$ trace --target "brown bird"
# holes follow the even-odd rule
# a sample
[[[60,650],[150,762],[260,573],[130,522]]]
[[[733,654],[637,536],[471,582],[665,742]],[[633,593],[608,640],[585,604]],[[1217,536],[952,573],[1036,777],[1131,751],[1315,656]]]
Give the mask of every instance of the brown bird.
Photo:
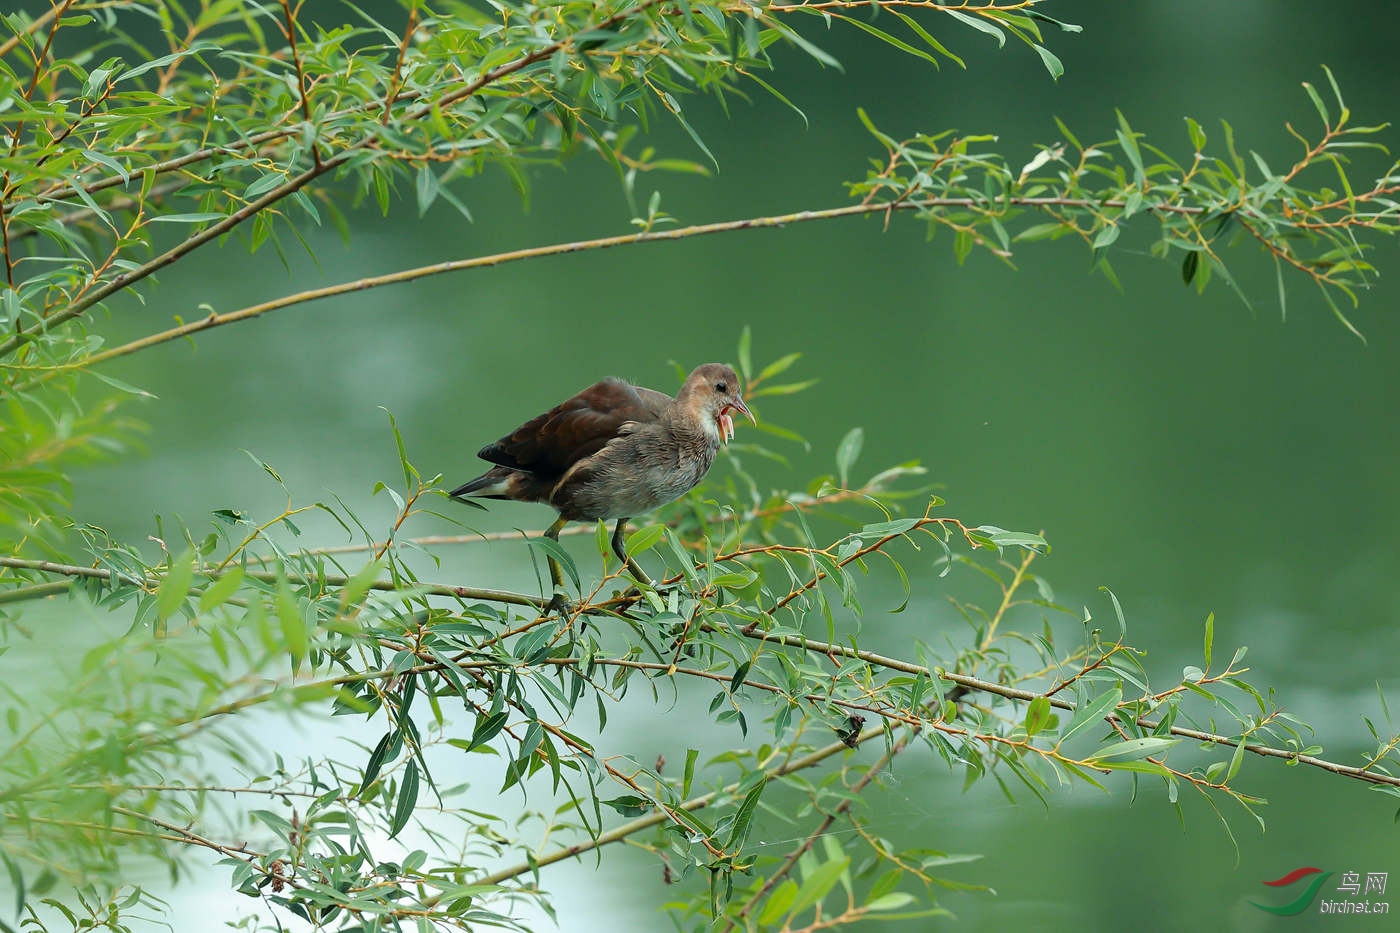
[[[737,410],[757,424],[742,398],[737,374],[728,365],[712,363],[696,367],[675,397],[614,378],[600,381],[478,451],[478,457],[494,465],[487,472],[449,492],[449,496],[501,499],[550,504],[560,515],[544,534],[554,540],[568,521],[616,520],[611,547],[638,580],[650,584],[648,577],[626,554],[622,536],[628,520],[674,500],[695,487],[707,473],[722,442],[727,443],[735,431],[730,411]],[[547,559],[556,592],[562,588],[562,575],[555,559]]]

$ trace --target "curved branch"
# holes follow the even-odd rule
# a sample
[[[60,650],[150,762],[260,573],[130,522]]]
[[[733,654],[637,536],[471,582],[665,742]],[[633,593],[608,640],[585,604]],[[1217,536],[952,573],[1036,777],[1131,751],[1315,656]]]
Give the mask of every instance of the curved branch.
[[[58,6],[51,6],[50,9],[38,15],[28,24],[9,38],[0,43],[0,57],[7,55],[20,44],[22,37],[32,35],[57,17],[61,11]]]
[[[1044,693],[1014,687],[958,673],[928,667],[867,651],[816,641],[793,635],[776,635],[760,632],[744,633],[753,640],[774,642],[828,656],[858,659],[873,665],[909,674],[926,676],[950,682],[964,688],[1024,702],[1045,698],[1051,706],[1071,713],[1078,709],[1073,703]],[[1252,754],[1297,762],[1368,783],[1400,788],[1400,777],[1343,764],[1281,748],[1246,742],[1243,748]],[[1169,728],[1170,735],[1230,747],[1237,747],[1242,743],[1236,738],[1174,725]],[[1136,725],[1151,732],[1160,724],[1143,716],[1132,720]],[[1121,717],[1110,715],[1105,717],[1106,723],[1122,722]]]
[[[45,319],[40,326],[46,331],[79,316],[102,301],[157,272],[203,245],[223,235],[274,204],[295,193],[348,158],[348,152],[313,167],[282,184],[224,218],[149,261],[127,272],[122,273]],[[0,359],[8,356],[29,339],[30,334],[16,334],[0,344]]]
[[[112,295],[144,279],[212,240],[218,238],[269,207],[299,191],[313,180],[340,166],[371,144],[372,139],[364,139],[341,150],[334,157],[323,159],[313,150],[313,166],[157,257],[127,272],[121,274],[44,320],[41,326],[45,330],[73,319]],[[469,98],[488,86],[532,64],[549,58],[556,52],[572,47],[575,38],[572,34],[544,45],[528,54],[489,70],[463,87],[447,93],[409,116],[414,119],[426,116],[437,109]],[[643,1],[579,32],[611,26],[658,4],[662,0]],[[0,343],[0,359],[9,356],[29,339],[28,335],[17,334]]]
[[[666,814],[658,811],[625,824],[586,842],[570,846],[550,854],[537,857],[528,862],[510,866],[478,879],[473,883],[485,885],[497,884],[510,879],[625,839],[641,831],[665,822],[668,818]],[[884,727],[874,726],[861,732],[850,744],[839,740],[806,755],[765,771],[765,780],[772,780],[809,768],[839,753],[846,751],[885,734]],[[692,798],[675,806],[673,810],[694,811],[707,806],[719,798],[737,793],[741,782],[734,782],[718,790]]]
[[[45,561],[0,556],[0,566],[68,576],[90,578],[130,585],[152,590],[158,586],[161,577],[138,577],[101,568],[61,564]],[[450,584],[416,582],[408,585],[415,590],[430,595],[504,603],[542,609],[549,604],[549,600],[504,590],[461,586]],[[369,584],[369,590],[391,592],[405,589],[404,584],[381,580]],[[329,586],[345,586],[350,578],[343,575],[332,574],[318,577],[317,581]],[[248,570],[246,577],[274,583],[279,577],[277,573]],[[27,588],[23,591],[29,596],[39,595]],[[218,574],[202,573],[213,578]]]
[[[948,197],[889,203],[873,203],[709,223],[671,229],[552,244],[477,257],[432,264],[296,293],[233,311],[208,316],[89,356],[67,368],[85,367],[208,330],[300,304],[444,274],[502,265],[510,262],[638,244],[682,240],[698,236],[751,229],[775,229],[798,223],[901,211],[984,206],[986,200],[967,197]],[[1122,201],[1098,201],[1092,198],[1012,197],[998,203],[1034,208],[1066,207],[1123,207]],[[1161,205],[1161,209],[1190,214],[1203,214],[1207,208]],[[35,379],[40,383],[64,370],[58,367]]]

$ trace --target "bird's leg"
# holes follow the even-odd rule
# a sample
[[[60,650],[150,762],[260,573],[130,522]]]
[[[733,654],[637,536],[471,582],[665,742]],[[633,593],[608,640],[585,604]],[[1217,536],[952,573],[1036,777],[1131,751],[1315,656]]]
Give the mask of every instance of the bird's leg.
[[[634,579],[643,584],[650,587],[654,585],[648,575],[627,555],[623,538],[625,528],[628,518],[619,518],[616,524],[612,540],[612,550],[626,566]]]
[[[564,588],[562,571],[556,559],[551,555],[547,555],[553,594],[547,609],[559,612],[561,617],[570,613],[572,606]],[[544,533],[544,537],[551,539],[557,543],[559,534],[563,527],[567,524],[567,520],[561,515]]]
[[[563,581],[562,571],[556,559],[551,555],[546,555],[552,583],[555,589],[562,589]],[[566,519],[561,516],[545,531],[543,536],[557,542],[561,530],[567,523]]]

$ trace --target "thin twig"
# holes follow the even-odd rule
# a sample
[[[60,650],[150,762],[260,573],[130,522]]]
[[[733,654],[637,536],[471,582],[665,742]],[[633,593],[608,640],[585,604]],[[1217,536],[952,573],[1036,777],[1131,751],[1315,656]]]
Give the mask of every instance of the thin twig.
[[[586,842],[570,846],[552,853],[536,856],[531,861],[501,869],[476,880],[477,884],[499,884],[510,879],[533,871],[535,867],[543,867],[581,855],[615,842],[621,841],[641,831],[665,822],[668,818],[665,813],[656,812],[632,821]],[[885,734],[883,727],[877,726],[862,731],[851,744],[839,741],[765,771],[765,780],[773,780],[809,768],[835,755]],[[676,805],[673,809],[691,812],[705,807],[719,799],[737,794],[741,782],[735,782],[719,790],[695,797]]]
[[[19,45],[23,37],[30,36],[58,17],[67,6],[66,3],[62,9],[56,6],[51,6],[49,10],[35,17],[26,27],[0,43],[0,57],[7,55]]]
[[[0,567],[29,570],[47,573],[54,573],[70,576],[110,580],[114,579],[124,584],[142,587],[155,587],[160,581],[149,578],[144,578],[95,567],[55,563],[55,562],[8,557],[0,557]]]
[[[149,261],[116,277],[46,318],[42,326],[46,329],[60,325],[82,314],[102,301],[157,272],[203,245],[223,235],[264,210],[299,191],[313,180],[339,167],[372,143],[373,139],[365,139],[324,160],[319,159],[306,171],[289,179],[238,210]],[[412,114],[410,118],[423,117],[437,109],[464,100],[499,80],[573,45],[573,34],[542,46],[534,51],[490,70],[465,86],[446,94]],[[613,25],[657,4],[662,0],[643,0],[643,2],[589,27],[595,29]],[[15,335],[0,343],[0,360],[8,356],[25,343],[23,335]]]
[[[442,583],[413,582],[405,584],[387,580],[373,581],[368,588],[375,591],[394,592],[408,588],[429,595],[504,603],[541,609],[548,605],[548,600],[515,592]],[[0,566],[18,569],[119,582],[152,590],[159,586],[160,578],[151,577],[143,578],[102,568],[62,564],[52,562],[8,557],[0,557]],[[350,581],[348,576],[331,574],[308,579],[307,583],[314,582],[323,583],[328,586],[344,586]],[[247,570],[246,577],[267,582],[275,582],[289,576],[268,571]]]
[[[315,165],[320,166],[322,162],[320,150],[314,135],[315,127],[309,97],[309,91],[303,67],[302,60],[297,41],[296,15],[291,6],[290,0],[281,0],[285,21],[285,33],[294,67],[297,84],[299,101],[304,121],[313,131],[310,151]],[[297,9],[299,12],[301,5],[299,1]]]
[[[3,250],[4,271],[7,284],[13,289],[15,285],[14,274],[15,259],[12,253],[9,231],[9,213],[7,207],[12,192],[11,173],[7,169],[0,179],[0,246]],[[63,0],[62,4],[53,8],[53,28],[49,30],[41,51],[35,56],[34,67],[30,82],[22,94],[24,102],[31,102],[43,72],[43,66],[51,49],[54,38],[62,23],[62,17],[72,4],[73,0]],[[26,123],[25,119],[21,118],[15,121],[10,137],[9,156],[14,160]],[[18,332],[19,323],[17,319],[16,326]]]
[[[121,274],[45,319],[42,326],[46,330],[60,325],[78,316],[107,298],[131,286],[175,262],[205,244],[216,239],[272,205],[300,190],[316,178],[335,167],[348,155],[335,159],[331,159],[292,178],[231,214],[156,257],[127,272]],[[0,344],[0,358],[10,355],[25,341],[16,335]]]
[[[902,752],[918,731],[918,726],[905,729],[898,740],[889,746],[881,755],[850,788],[843,800],[829,813],[814,828],[765,879],[763,884],[740,908],[737,913],[726,918],[725,926],[720,933],[728,933],[753,910],[755,906],[789,874],[804,854],[810,850],[817,840],[827,833],[836,820],[847,813],[859,795],[872,780],[887,767],[894,757]]]
[[[418,8],[414,6],[409,9],[406,26],[398,48],[395,64],[385,96],[381,124],[387,126],[392,113],[392,108],[402,84],[404,66],[407,58],[408,49],[418,25]]]
[[[907,674],[922,675],[947,681],[972,690],[1025,702],[1045,697],[1051,706],[1072,713],[1078,708],[1068,701],[1038,692],[1010,686],[959,673],[928,667],[881,655],[874,652],[821,642],[794,635],[776,635],[757,631],[746,636],[761,641],[771,641],[831,657],[855,658],[871,664]],[[1246,742],[1245,750],[1257,755],[1295,761],[1369,783],[1400,787],[1400,778],[1284,749]],[[1174,725],[1169,728],[1170,735],[1231,747],[1239,746],[1240,741],[1236,738]],[[1137,725],[1151,733],[1158,727],[1159,722],[1143,717],[1133,720]],[[1105,716],[1107,722],[1120,721],[1120,716]]]

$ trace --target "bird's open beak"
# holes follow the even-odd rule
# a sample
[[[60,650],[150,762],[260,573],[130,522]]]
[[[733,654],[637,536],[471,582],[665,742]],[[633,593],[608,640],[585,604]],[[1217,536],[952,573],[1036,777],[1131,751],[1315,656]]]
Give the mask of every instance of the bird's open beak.
[[[744,414],[754,425],[758,424],[756,418],[740,398],[736,398],[732,406]]]
[[[733,404],[727,406],[721,412],[718,419],[721,436],[726,445],[734,435],[734,422],[728,411],[732,408],[739,410],[750,419],[751,423],[757,424],[756,418],[741,400],[736,398]]]

